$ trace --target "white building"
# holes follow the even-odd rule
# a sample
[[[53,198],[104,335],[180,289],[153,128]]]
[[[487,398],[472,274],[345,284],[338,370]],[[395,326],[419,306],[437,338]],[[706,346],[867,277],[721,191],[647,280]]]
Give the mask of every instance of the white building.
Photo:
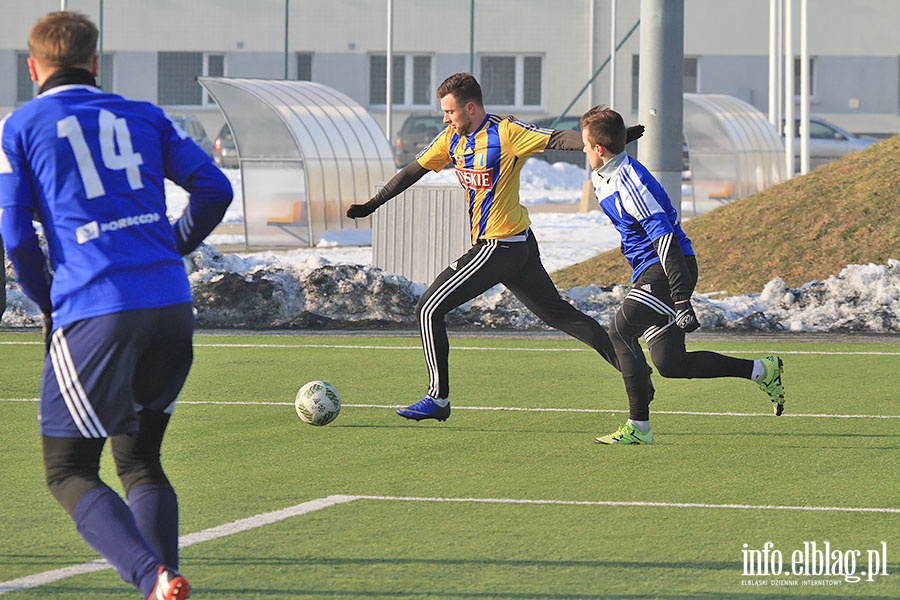
[[[474,0],[453,3],[423,0],[63,0],[68,9],[84,12],[102,27],[102,87],[126,96],[156,102],[171,111],[197,113],[213,137],[224,119],[194,79],[200,75],[313,80],[332,87],[357,100],[384,126],[386,119],[386,54],[388,43],[388,6],[392,6],[393,93],[392,130],[397,131],[406,113],[439,113],[434,90],[448,74],[472,70],[483,85],[489,110],[534,120],[568,111],[577,115],[596,103],[608,103],[631,119],[637,116],[640,33],[640,0]],[[900,134],[900,3],[896,0],[808,0],[808,48],[810,59],[811,114],[821,116],[855,133]],[[685,0],[684,92],[721,93],[735,96],[768,113],[770,0]],[[0,92],[0,116],[35,95],[25,63],[28,31],[40,15],[61,8],[61,0],[4,0],[0,5]],[[799,57],[800,0],[777,0],[793,6],[794,54]],[[615,37],[623,45],[609,64],[613,29],[609,15],[616,4]],[[615,68],[614,87],[610,81],[611,67]],[[799,91],[800,68],[794,73]]]

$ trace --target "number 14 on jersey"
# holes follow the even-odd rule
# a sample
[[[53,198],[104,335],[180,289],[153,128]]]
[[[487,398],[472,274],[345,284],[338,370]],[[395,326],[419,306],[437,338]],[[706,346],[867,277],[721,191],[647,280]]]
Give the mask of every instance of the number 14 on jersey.
[[[132,190],[143,189],[139,166],[143,164],[141,154],[134,151],[128,126],[125,118],[118,118],[108,110],[100,110],[99,115],[99,130],[98,141],[103,164],[108,170],[125,171],[128,183]],[[71,115],[57,122],[57,137],[69,140],[83,184],[87,198],[92,199],[105,195],[106,191],[96,166],[81,125],[76,116]]]

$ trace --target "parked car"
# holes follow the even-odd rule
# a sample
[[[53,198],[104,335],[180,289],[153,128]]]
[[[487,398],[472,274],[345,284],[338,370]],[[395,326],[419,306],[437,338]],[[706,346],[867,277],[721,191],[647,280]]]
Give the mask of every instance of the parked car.
[[[421,115],[409,115],[403,123],[395,138],[394,147],[395,164],[399,167],[403,167],[412,161],[418,152],[446,127],[441,116]]]
[[[810,170],[821,165],[856,151],[865,149],[878,141],[870,138],[856,136],[825,120],[817,117],[810,117],[809,122],[810,137],[809,142]],[[794,129],[795,138],[794,143],[795,169],[799,172],[800,162],[800,141],[799,128],[800,120],[796,118]]]
[[[213,144],[213,157],[216,164],[221,168],[239,168],[239,163],[237,150],[232,132],[227,122],[221,128]]]
[[[586,167],[586,155],[580,151],[558,150],[545,150],[544,152],[533,155],[532,157],[552,163],[563,162],[572,164],[581,167]],[[580,116],[574,116],[566,115],[561,117],[551,117],[535,121],[534,124],[544,128],[561,130],[570,129],[581,132],[580,120]]]
[[[188,136],[210,156],[213,157],[213,143],[208,136],[202,124],[197,117],[193,115],[186,114],[184,115],[169,115],[170,119],[183,130],[188,134]]]

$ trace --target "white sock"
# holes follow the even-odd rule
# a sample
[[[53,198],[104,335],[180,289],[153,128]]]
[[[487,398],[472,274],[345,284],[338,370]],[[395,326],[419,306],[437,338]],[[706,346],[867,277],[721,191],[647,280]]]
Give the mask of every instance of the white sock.
[[[647,433],[650,429],[650,424],[649,420],[647,421],[636,421],[628,418],[628,423],[632,424],[632,425],[643,433]]]
[[[435,404],[440,407],[446,407],[449,403],[449,399],[447,398],[432,398],[432,399],[434,403]]]
[[[758,383],[762,379],[765,374],[765,368],[761,360],[753,360],[753,368],[751,376],[751,381]]]

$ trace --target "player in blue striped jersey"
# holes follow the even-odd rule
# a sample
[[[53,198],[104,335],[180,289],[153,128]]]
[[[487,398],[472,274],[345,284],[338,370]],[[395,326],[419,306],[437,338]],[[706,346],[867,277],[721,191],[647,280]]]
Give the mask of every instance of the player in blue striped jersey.
[[[682,229],[676,211],[662,186],[640,162],[625,153],[626,133],[623,118],[613,110],[598,106],[584,114],[581,121],[584,149],[592,168],[591,178],[599,204],[621,235],[623,253],[633,269],[632,285],[610,326],[610,338],[615,348],[629,401],[629,421],[615,432],[594,440],[602,444],[650,444],[653,438],[649,420],[650,389],[648,365],[638,339],[643,336],[649,348],[651,359],[661,375],[670,378],[705,378],[736,377],[754,380],[770,396],[776,416],[783,412],[784,394],[781,382],[782,360],[775,355],[759,360],[744,360],[706,351],[686,352],[684,334],[700,327],[690,301],[698,276],[697,262],[691,242]]]
[[[121,577],[154,600],[186,599],[191,588],[178,571],[178,500],[160,462],[160,449],[169,419],[192,362],[193,316],[191,290],[181,257],[196,248],[222,218],[233,196],[230,183],[202,150],[156,106],[105,93],[96,87],[98,28],[83,15],[62,10],[40,18],[29,33],[29,70],[40,86],[39,96],[6,116],[0,124],[0,225],[4,242],[23,292],[41,308],[45,323],[47,352],[41,388],[39,413],[47,484],[52,495],[70,514],[84,539],[116,568]],[[190,192],[190,204],[174,225],[167,218],[164,185],[167,178]],[[100,457],[107,438],[127,497],[127,503],[99,478]],[[44,256],[32,221],[40,222],[47,245]]]

